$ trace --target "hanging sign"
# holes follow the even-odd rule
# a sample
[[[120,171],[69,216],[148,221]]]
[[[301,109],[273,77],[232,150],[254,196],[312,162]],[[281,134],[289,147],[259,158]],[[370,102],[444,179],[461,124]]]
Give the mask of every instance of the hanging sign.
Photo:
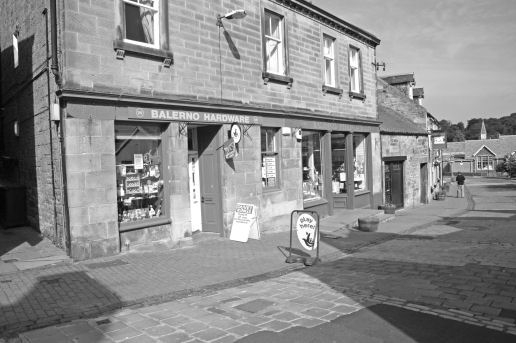
[[[236,157],[237,152],[236,150],[236,146],[233,138],[230,138],[230,139],[223,143],[223,149],[224,155],[226,160]]]
[[[300,215],[299,216],[296,223],[296,229],[298,238],[301,245],[304,249],[311,251],[317,248],[317,230],[317,220],[310,214],[305,212]]]
[[[445,149],[447,148],[447,144],[446,137],[444,133],[440,133],[442,134],[433,134],[432,137],[432,148],[435,149]]]
[[[236,144],[237,144],[240,142],[241,138],[241,127],[237,123],[233,123],[231,126],[230,132],[231,136]]]
[[[256,239],[260,239],[260,234],[258,222],[257,210],[257,206],[253,205],[254,204],[237,203],[234,215],[233,220],[230,237],[231,241],[232,240],[243,242],[247,242],[249,238]]]

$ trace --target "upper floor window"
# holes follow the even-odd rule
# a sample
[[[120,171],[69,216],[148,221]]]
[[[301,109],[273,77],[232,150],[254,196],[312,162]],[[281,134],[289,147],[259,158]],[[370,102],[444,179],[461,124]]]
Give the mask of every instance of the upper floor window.
[[[159,0],[123,0],[124,16],[124,21],[125,35],[124,40],[133,43],[156,48],[159,48],[160,17],[159,12]]]
[[[359,49],[354,47],[350,47],[349,56],[349,61],[350,83],[350,91],[359,94],[363,93],[362,76],[361,58]]]
[[[282,17],[276,14],[266,11],[265,12],[265,25],[264,29],[265,41],[265,66],[267,72],[282,75],[287,75],[286,53],[285,48],[284,22]]]
[[[336,83],[335,60],[334,45],[335,47],[335,40],[331,37],[324,35],[323,39],[324,49],[323,47],[324,61],[324,85],[335,87]]]

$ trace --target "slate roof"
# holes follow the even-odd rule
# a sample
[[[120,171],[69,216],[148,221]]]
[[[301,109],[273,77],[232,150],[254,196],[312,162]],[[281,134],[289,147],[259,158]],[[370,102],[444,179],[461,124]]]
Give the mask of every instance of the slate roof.
[[[380,132],[384,134],[391,134],[414,135],[427,135],[426,128],[420,126],[416,124],[409,119],[389,108],[379,104],[378,107],[379,120],[383,123],[380,124]]]
[[[466,158],[474,157],[474,154],[482,151],[484,146],[486,147],[496,155],[496,157],[501,158],[507,154],[516,151],[516,135],[504,135],[506,136],[501,136],[497,139],[473,140],[467,140],[463,142],[451,142],[447,143],[447,148],[444,152],[448,154],[460,153],[464,153]]]
[[[406,83],[415,82],[414,74],[402,74],[398,75],[395,75],[391,76],[381,77],[381,79],[391,85],[402,84]]]

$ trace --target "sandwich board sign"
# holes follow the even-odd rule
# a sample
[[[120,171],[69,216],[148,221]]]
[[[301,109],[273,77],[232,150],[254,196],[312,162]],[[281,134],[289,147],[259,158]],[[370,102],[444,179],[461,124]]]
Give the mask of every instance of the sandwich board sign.
[[[319,227],[319,217],[318,213],[314,211],[296,210],[291,212],[290,231],[290,237],[289,252],[286,263],[302,262],[307,266],[312,265],[320,261],[319,256],[319,244],[320,240]],[[297,242],[293,239],[294,233],[292,232],[296,230]],[[315,256],[312,255],[315,250]],[[297,248],[298,247],[302,248],[302,250]]]
[[[253,205],[254,204],[237,203],[233,219],[230,237],[228,237],[232,240],[243,242],[247,242],[249,238],[254,239],[260,239],[260,232],[259,228],[257,210],[257,206]]]

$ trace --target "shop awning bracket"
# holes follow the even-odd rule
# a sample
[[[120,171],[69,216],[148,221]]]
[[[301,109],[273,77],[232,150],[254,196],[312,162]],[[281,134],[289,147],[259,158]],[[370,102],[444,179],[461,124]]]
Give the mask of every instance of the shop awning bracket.
[[[249,129],[254,125],[252,124],[247,124],[242,125],[243,127],[243,135],[249,137],[252,141],[252,137],[247,133]]]
[[[188,124],[188,122],[179,122],[179,135],[188,136],[187,130]]]

